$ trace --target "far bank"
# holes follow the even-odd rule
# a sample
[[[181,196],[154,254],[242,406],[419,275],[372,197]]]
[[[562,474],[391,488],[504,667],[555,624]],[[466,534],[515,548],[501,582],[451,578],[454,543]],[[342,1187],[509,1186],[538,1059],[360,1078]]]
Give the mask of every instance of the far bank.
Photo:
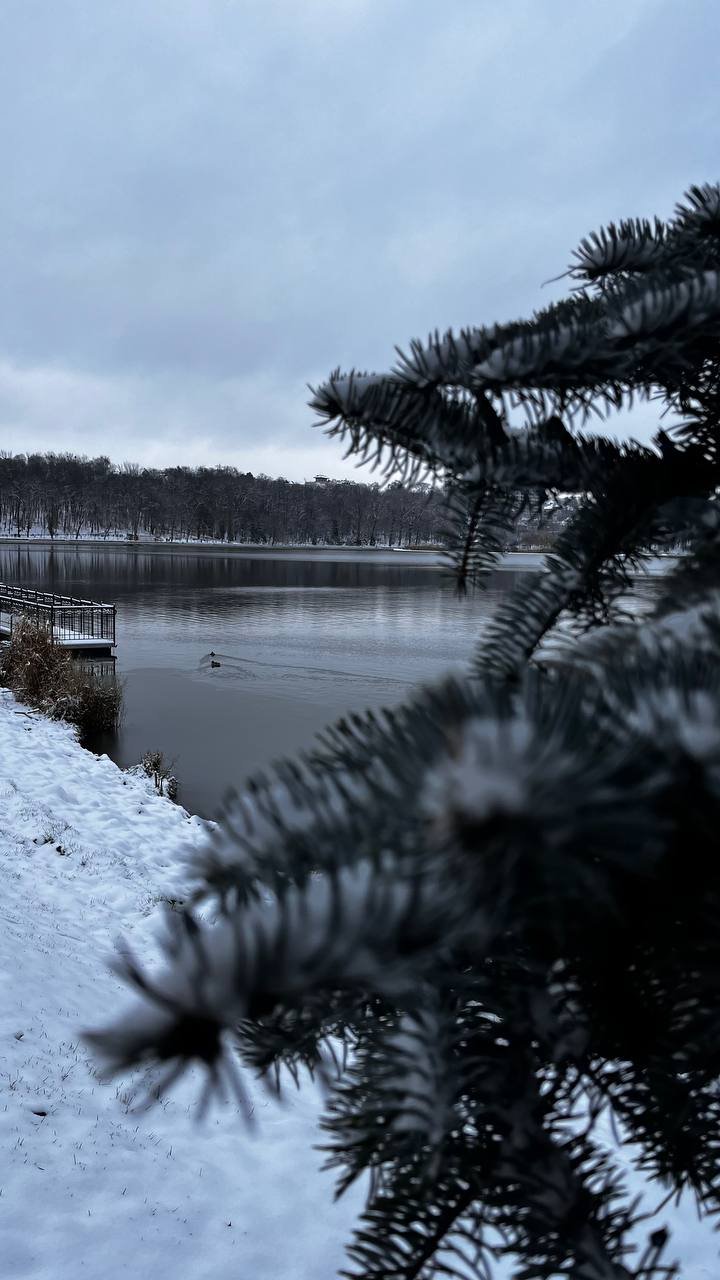
[[[118,539],[86,539],[34,537],[16,537],[0,535],[0,546],[44,549],[121,551],[131,554],[213,556],[228,556],[250,559],[284,559],[289,557],[320,562],[396,564],[401,562],[418,567],[444,568],[446,561],[442,549],[412,549],[383,546],[308,545],[282,544],[278,545],[207,542],[191,542]],[[501,564],[527,571],[541,567],[544,551],[528,549],[503,553]]]

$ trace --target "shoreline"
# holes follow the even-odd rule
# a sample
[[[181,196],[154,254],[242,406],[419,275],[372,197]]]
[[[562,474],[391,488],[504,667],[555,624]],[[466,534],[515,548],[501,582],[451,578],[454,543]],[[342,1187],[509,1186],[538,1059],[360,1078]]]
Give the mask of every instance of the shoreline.
[[[1,534],[0,545],[7,545],[56,547],[61,546],[123,549],[136,551],[145,550],[221,551],[243,553],[250,551],[270,554],[275,552],[304,554],[309,552],[340,551],[353,554],[364,553],[372,554],[384,552],[422,554],[441,554],[441,550],[430,547],[407,548],[376,545],[350,546],[346,544],[268,544],[209,541],[192,541],[116,538],[86,538],[35,536],[27,537]]]
[[[122,539],[89,539],[34,537],[15,537],[11,535],[0,535],[0,547],[36,548],[46,550],[56,549],[122,551],[130,553],[208,556],[230,556],[236,558],[261,559],[285,558],[294,556],[307,559],[366,559],[370,561],[390,558],[392,563],[404,561],[419,566],[444,567],[444,550],[426,547],[408,548],[381,546],[353,546],[330,544],[278,544],[271,546],[265,544],[178,542],[133,541]],[[525,557],[540,558],[546,554],[545,550],[529,549],[504,552],[503,558],[509,565]]]
[[[327,544],[278,544],[272,547],[265,544],[133,541],[125,539],[111,539],[27,537],[0,535],[0,548],[15,546],[24,550],[35,548],[42,549],[122,551],[127,553],[177,556],[184,555],[259,560],[298,558],[327,562],[364,561],[387,565],[404,563],[419,568],[449,568],[442,549],[356,546]],[[539,571],[544,557],[553,551],[551,546],[543,549],[521,549],[505,551],[495,570]],[[666,564],[677,559],[677,554],[665,552],[654,555],[643,573],[634,576],[654,576],[664,570]]]

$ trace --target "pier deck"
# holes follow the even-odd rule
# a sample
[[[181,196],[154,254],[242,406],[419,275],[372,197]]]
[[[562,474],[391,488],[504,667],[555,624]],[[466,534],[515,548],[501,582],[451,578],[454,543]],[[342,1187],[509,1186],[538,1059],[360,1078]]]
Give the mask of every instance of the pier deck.
[[[54,643],[79,653],[111,654],[116,644],[116,607],[110,604],[0,583],[0,639],[8,639],[12,634],[13,627],[20,618],[28,618],[48,631]]]

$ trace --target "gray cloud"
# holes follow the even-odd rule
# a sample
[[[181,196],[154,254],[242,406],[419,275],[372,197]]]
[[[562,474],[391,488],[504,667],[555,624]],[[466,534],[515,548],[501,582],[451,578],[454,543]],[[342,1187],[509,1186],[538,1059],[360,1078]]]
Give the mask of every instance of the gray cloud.
[[[432,328],[513,317],[542,305],[559,291],[540,283],[562,270],[578,237],[603,221],[633,213],[667,213],[688,183],[714,178],[718,144],[715,75],[720,13],[711,0],[634,0],[566,6],[521,0],[455,0],[444,12],[426,0],[267,0],[260,5],[231,0],[125,0],[121,6],[86,0],[4,0],[0,60],[3,193],[0,205],[0,448],[74,448],[143,460],[233,461],[250,469],[300,475],[314,469],[343,475],[339,451],[310,431],[304,386],[336,366],[385,367],[395,345]]]

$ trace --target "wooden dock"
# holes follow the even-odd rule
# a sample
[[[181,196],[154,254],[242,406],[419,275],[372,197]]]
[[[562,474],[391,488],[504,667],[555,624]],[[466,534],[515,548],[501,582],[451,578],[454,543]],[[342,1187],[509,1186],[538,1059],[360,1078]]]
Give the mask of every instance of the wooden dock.
[[[0,583],[0,640],[12,636],[13,625],[21,619],[29,619],[46,630],[54,642],[74,652],[100,657],[111,656],[116,643],[116,607],[110,604],[87,600]]]

